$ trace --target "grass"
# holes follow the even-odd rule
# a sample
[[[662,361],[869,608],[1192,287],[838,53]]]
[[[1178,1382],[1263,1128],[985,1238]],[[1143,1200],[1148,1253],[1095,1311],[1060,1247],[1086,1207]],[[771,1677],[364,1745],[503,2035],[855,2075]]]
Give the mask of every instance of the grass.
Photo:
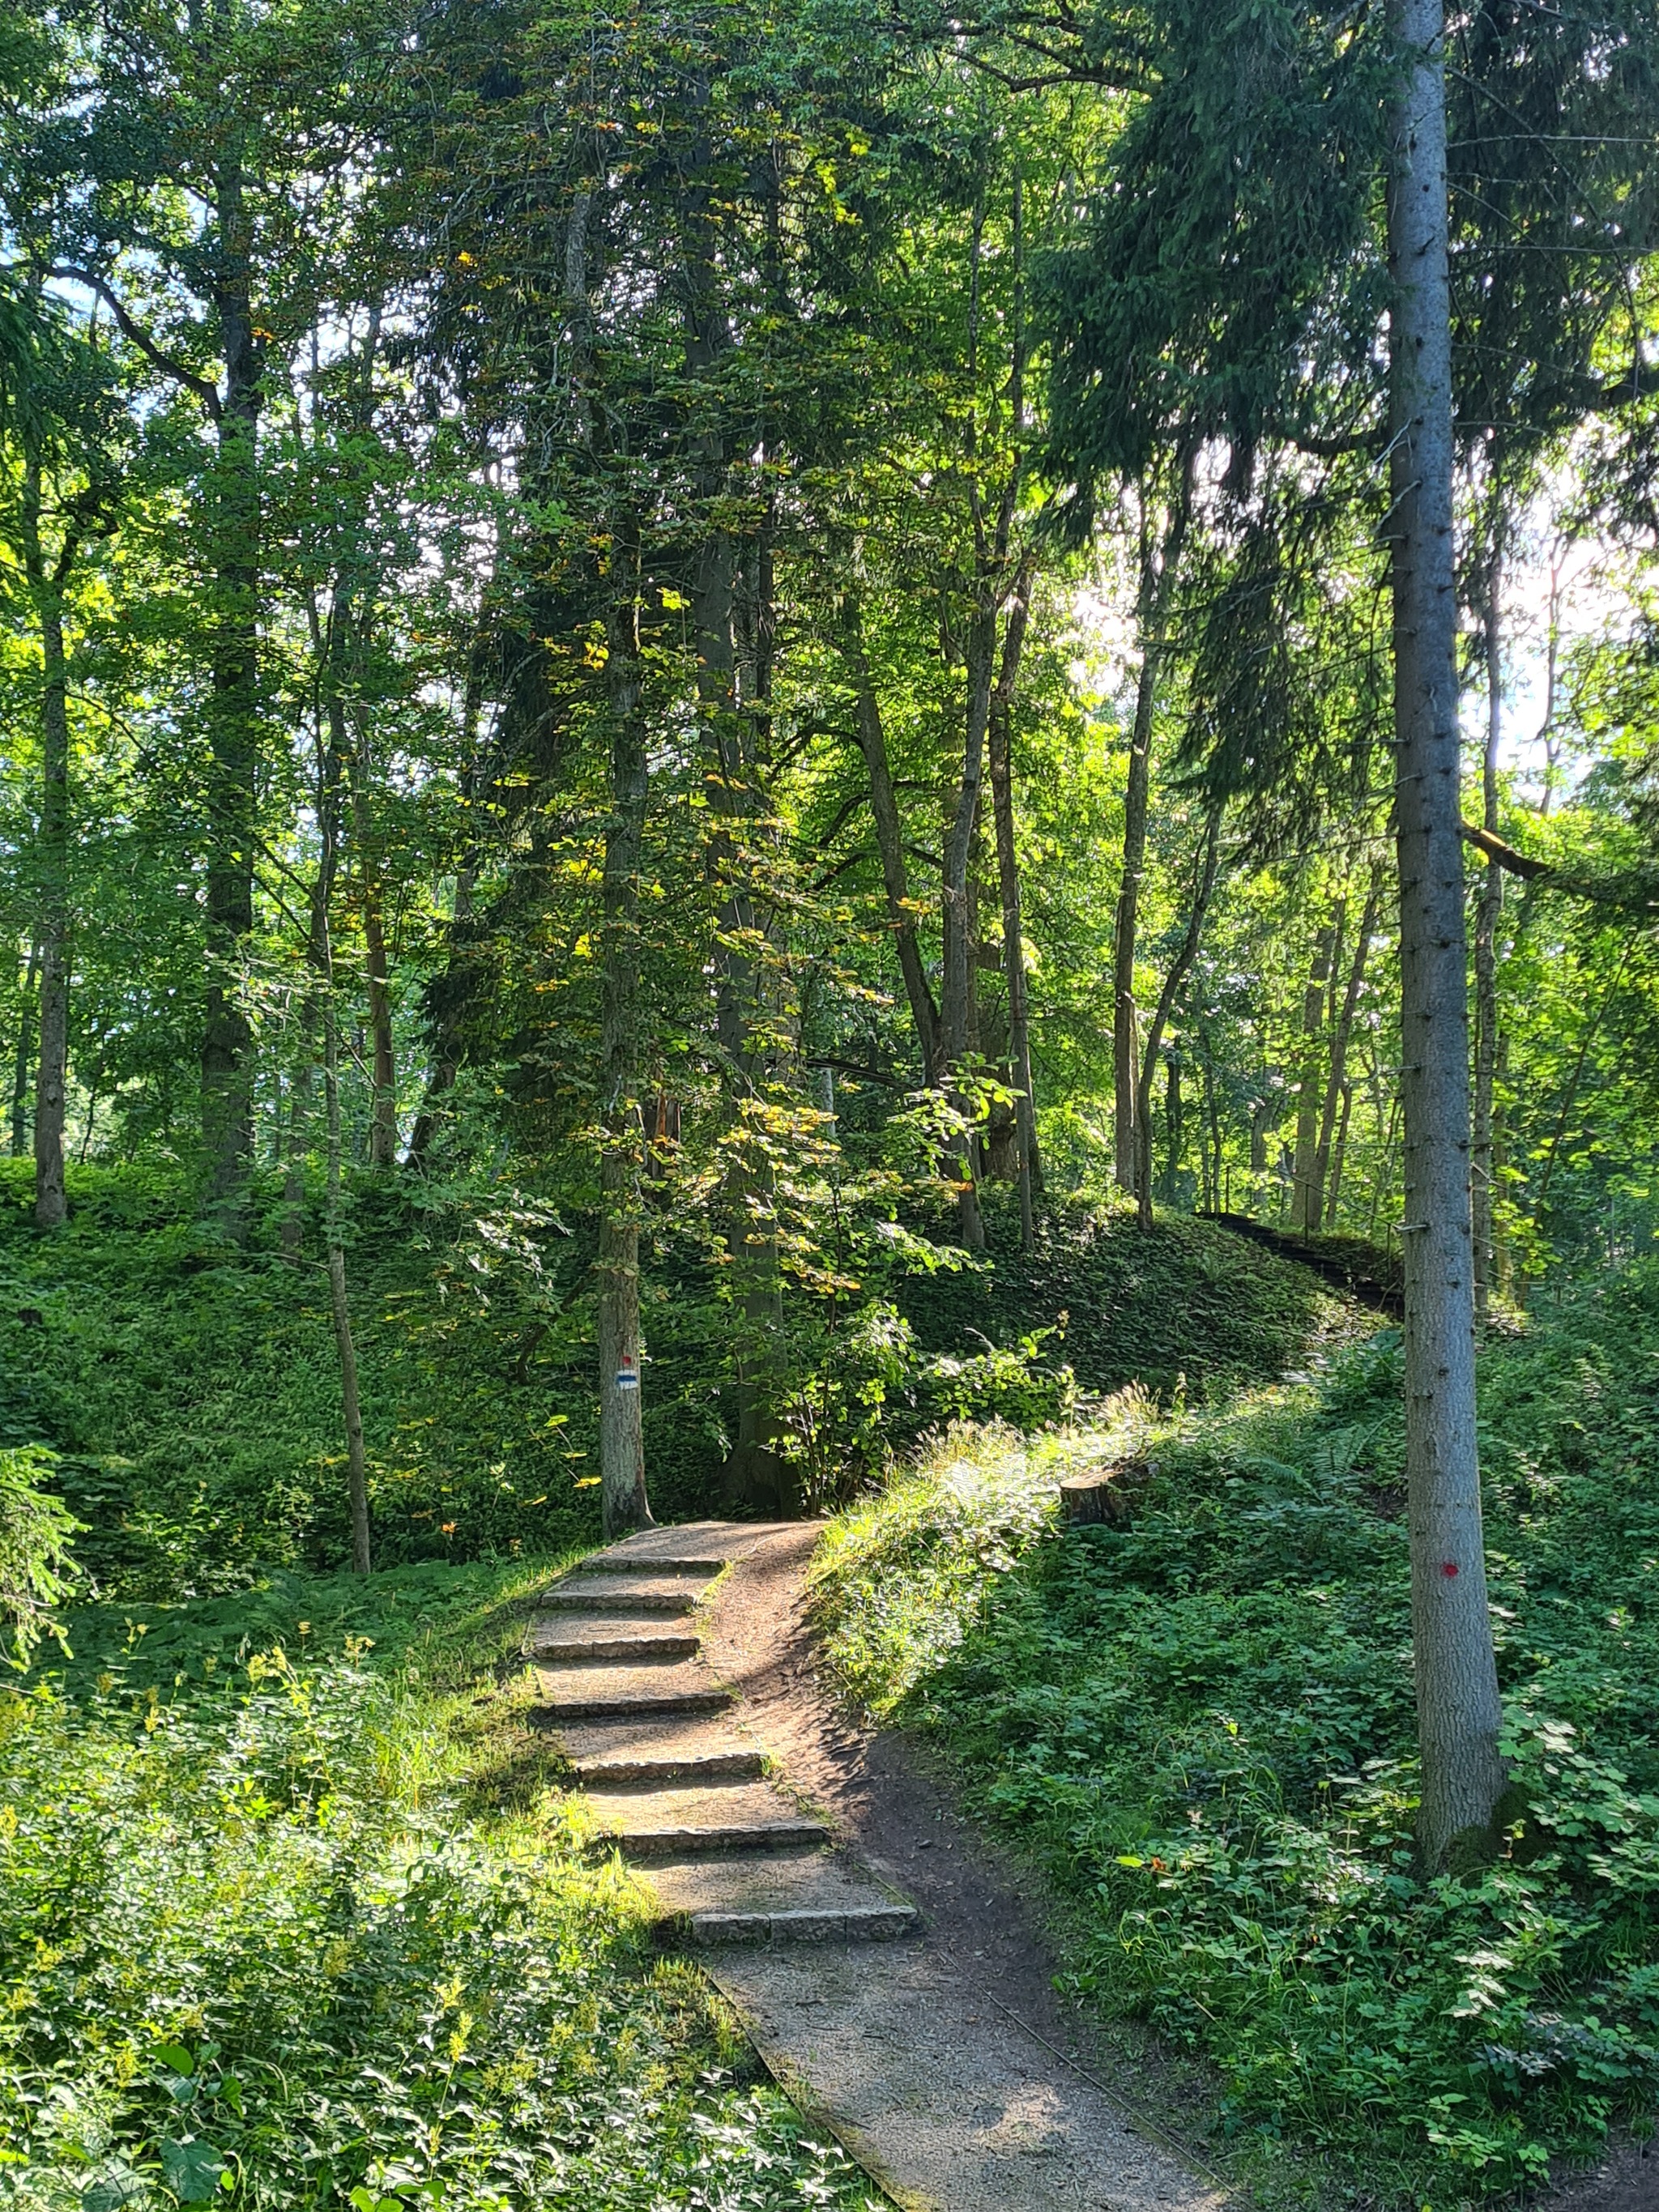
[[[76,1555],[103,1595],[136,1603],[229,1594],[270,1572],[323,1573],[349,1557],[337,1364],[314,1219],[299,1264],[283,1256],[278,1182],[259,1184],[246,1249],[204,1231],[177,1173],[146,1165],[72,1169],[69,1224],[45,1239],[32,1229],[30,1163],[0,1160],[0,1447],[45,1444],[60,1455],[55,1482],[84,1527]],[[580,1242],[510,1186],[448,1189],[401,1177],[364,1180],[354,1195],[349,1266],[362,1386],[377,1565],[538,1555],[597,1538],[594,1360]],[[1305,1273],[1205,1223],[1171,1221],[1146,1239],[1119,1212],[1058,1207],[1045,1219],[1040,1251],[1024,1260],[1005,1193],[987,1194],[997,1253],[991,1266],[899,1279],[908,1328],[879,1301],[809,1348],[822,1370],[795,1394],[811,1425],[825,1493],[953,1416],[997,1413],[1027,1425],[1053,1419],[1076,1393],[1114,1389],[1133,1375],[1198,1395],[1277,1372],[1331,1328],[1341,1306]],[[653,1509],[665,1519],[695,1517],[717,1503],[727,1437],[730,1314],[684,1252],[654,1255],[645,1284],[650,1357],[645,1413]]]
[[[76,1552],[105,1594],[137,1601],[228,1593],[271,1567],[314,1574],[349,1559],[338,1367],[314,1220],[301,1263],[284,1260],[277,1237],[278,1186],[261,1184],[249,1246],[240,1250],[203,1232],[179,1176],[144,1166],[73,1170],[70,1224],[46,1239],[32,1230],[27,1161],[0,1161],[0,1445],[44,1443],[61,1455],[58,1486],[88,1530]],[[412,1179],[363,1187],[356,1200],[349,1261],[378,1565],[540,1554],[597,1538],[592,1357],[580,1313],[560,1313],[574,1244],[511,1191],[445,1193]],[[702,1398],[659,1388],[647,1417],[666,1510],[685,1510],[675,1481],[718,1466]]]
[[[1514,1788],[1503,1855],[1460,1878],[1421,1879],[1411,1848],[1416,1791],[1398,1338],[1393,1330],[1337,1351],[1310,1379],[1170,1414],[1131,1391],[1089,1423],[1027,1440],[1006,1429],[958,1429],[926,1453],[907,1478],[833,1525],[817,1566],[817,1603],[842,1682],[867,1708],[929,1735],[957,1764],[971,1802],[1037,1856],[1070,1901],[1067,1972],[1075,1990],[1213,2062],[1222,2085],[1218,2124],[1240,2147],[1303,2145],[1358,2203],[1448,2207],[1538,2179],[1552,2156],[1591,2151],[1613,2120],[1650,2112],[1659,2080],[1659,1274],[1650,1266],[1582,1290],[1482,1349],[1481,1404],[1489,1560]],[[1123,1468],[1128,1516],[1115,1525],[1066,1532],[1055,1526],[1055,1478],[1094,1464]]]
[[[0,1697],[0,2203],[20,2212],[144,2212],[184,2203],[408,2212],[515,2212],[532,2204],[752,2212],[867,2204],[869,2187],[836,2147],[813,2141],[694,1967],[653,1953],[630,1877],[583,1855],[547,1737],[529,1725],[523,1668],[514,1663],[528,1598],[557,1562],[416,1566],[360,1579],[274,1576],[237,1598],[82,1607],[70,1619],[73,1661]]]
[[[1052,1331],[1042,1349],[1048,1360],[1064,1359],[1085,1394],[1109,1394],[1134,1382],[1158,1394],[1217,1397],[1278,1375],[1332,1334],[1351,1327],[1351,1310],[1304,1268],[1288,1263],[1216,1224],[1178,1215],[1160,1215],[1151,1234],[1139,1231],[1132,1206],[1075,1202],[1054,1205],[1041,1218],[1036,1249],[1027,1256],[1018,1249],[1018,1216],[1006,1193],[993,1186],[985,1194],[994,1255],[989,1269],[915,1277],[903,1287],[899,1302],[923,1349],[931,1353],[980,1352],[986,1340],[1010,1348],[1024,1335]]]

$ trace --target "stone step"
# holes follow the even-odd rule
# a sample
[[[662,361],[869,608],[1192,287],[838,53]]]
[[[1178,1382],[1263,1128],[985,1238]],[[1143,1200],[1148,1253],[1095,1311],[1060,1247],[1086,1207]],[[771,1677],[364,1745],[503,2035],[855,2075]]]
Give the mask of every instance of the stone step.
[[[761,1779],[767,1765],[763,1751],[724,1720],[693,1717],[677,1721],[662,1719],[572,1724],[560,1729],[562,1747],[584,1787],[602,1790],[663,1787],[676,1784]]]
[[[686,1660],[696,1657],[701,1644],[696,1634],[683,1628],[665,1628],[634,1616],[606,1614],[534,1619],[530,1628],[529,1650],[536,1658],[558,1663],[612,1662],[641,1663]]]
[[[536,1670],[543,1711],[555,1722],[591,1722],[714,1714],[725,1711],[735,1702],[732,1693],[715,1684],[707,1669],[690,1662],[628,1667],[540,1666]]]
[[[632,1555],[623,1549],[596,1553],[582,1559],[572,1572],[582,1575],[630,1576],[647,1572],[654,1577],[698,1577],[711,1579],[726,1570],[727,1559],[702,1553]]]
[[[581,1561],[575,1572],[691,1574],[712,1577],[773,1535],[799,1528],[798,1522],[739,1523],[711,1520],[650,1529],[629,1537]]]
[[[921,1932],[920,1915],[908,1901],[890,1893],[862,1869],[834,1850],[750,1860],[693,1859],[650,1865],[645,1877],[659,1904],[659,1935],[678,1936],[699,1946],[891,1940]]]
[[[665,1788],[635,1794],[605,1794],[590,1801],[599,1826],[596,1843],[613,1844],[629,1859],[684,1858],[712,1853],[779,1851],[820,1847],[830,1842],[829,1830],[818,1820],[802,1815],[793,1802],[767,1784],[735,1783],[725,1786]]]
[[[571,1577],[544,1591],[538,1603],[546,1612],[557,1613],[604,1612],[614,1614],[683,1616],[693,1611],[700,1594],[689,1577],[619,1575]]]

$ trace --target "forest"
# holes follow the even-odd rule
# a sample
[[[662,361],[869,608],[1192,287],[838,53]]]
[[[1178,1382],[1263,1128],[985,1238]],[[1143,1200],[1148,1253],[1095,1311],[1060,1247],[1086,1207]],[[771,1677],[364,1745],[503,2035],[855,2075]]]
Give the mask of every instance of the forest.
[[[770,2073],[702,1967],[657,1942],[635,1875],[594,1844],[521,1658],[539,1592],[599,1544],[675,1523],[821,1524],[806,1585],[823,1674],[847,1711],[898,1734],[1043,1887],[1066,2002],[1191,2069],[1185,2127],[1242,2204],[1440,2211],[1551,2185],[1652,2130],[1659,2078],[1659,15],[1650,1],[852,0],[20,0],[0,21],[0,2207],[774,2208],[887,2203],[842,2135]],[[1062,1481],[1110,1492],[1095,1526],[1064,1521]]]

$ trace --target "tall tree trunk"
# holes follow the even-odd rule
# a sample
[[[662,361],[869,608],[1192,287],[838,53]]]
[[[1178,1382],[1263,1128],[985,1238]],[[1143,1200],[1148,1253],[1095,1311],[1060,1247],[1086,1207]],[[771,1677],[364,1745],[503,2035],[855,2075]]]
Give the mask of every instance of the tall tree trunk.
[[[1126,788],[1121,876],[1114,931],[1114,1039],[1115,1177],[1120,1188],[1131,1192],[1137,1188],[1139,1152],[1135,1135],[1139,1060],[1134,981],[1139,897],[1142,885],[1150,802],[1152,743],[1169,613],[1187,526],[1190,500],[1191,460],[1182,457],[1175,500],[1159,544],[1143,507],[1137,623],[1140,654]],[[1150,490],[1143,485],[1143,502],[1150,501]]]
[[[307,1197],[305,1167],[307,1136],[312,1109],[313,1071],[311,1031],[312,1013],[309,1000],[301,1012],[300,1056],[293,1071],[289,1103],[289,1128],[285,1162],[280,1239],[284,1258],[297,1264],[303,1251]]]
[[[10,1156],[21,1158],[29,1146],[28,1105],[31,1072],[34,1066],[34,1017],[40,961],[38,933],[32,938],[20,996],[19,1026],[15,1057],[10,1109]]]
[[[1325,1226],[1334,1231],[1337,1225],[1339,1203],[1345,1168],[1354,1089],[1352,1080],[1345,1079],[1342,1085],[1340,1116],[1332,1158],[1329,1182],[1326,1199]]]
[[[1471,1164],[1474,1301],[1477,1317],[1485,1320],[1498,1270],[1494,1221],[1494,1091],[1498,1054],[1498,940],[1504,895],[1504,870],[1490,864],[1485,870],[1477,905],[1474,944],[1476,1024]],[[1498,757],[1502,723],[1502,556],[1495,545],[1486,577],[1484,620],[1487,716],[1483,761],[1483,827],[1496,835],[1498,812]]]
[[[613,530],[607,617],[611,807],[603,865],[601,1220],[597,1267],[602,1516],[607,1540],[653,1524],[647,1496],[642,1437],[639,1279],[639,1185],[643,1135],[637,1096],[639,871],[648,787],[638,603],[638,546],[633,524],[625,521]]]
[[[341,741],[342,756],[349,762],[352,822],[362,896],[373,1079],[368,1164],[375,1170],[389,1167],[395,1164],[398,1131],[397,1080],[389,957],[385,931],[385,883],[382,855],[374,826],[369,793],[372,781],[368,731],[360,720],[354,747]]]
[[[1139,1227],[1149,1231],[1153,1225],[1152,1178],[1152,1097],[1158,1054],[1169,1018],[1199,951],[1204,924],[1218,872],[1220,817],[1213,811],[1208,817],[1195,878],[1187,933],[1161,990],[1139,1069],[1134,1120],[1136,1147],[1136,1191]]]
[[[307,951],[321,1000],[323,1023],[323,1069],[325,1130],[325,1256],[341,1384],[342,1412],[347,1442],[348,1498],[354,1571],[367,1574],[372,1564],[366,1459],[362,1433],[358,1368],[349,1302],[342,1182],[342,1127],[338,1072],[339,1048],[332,915],[339,854],[344,761],[340,721],[331,715],[326,742],[320,722],[314,727],[317,817],[320,833],[319,865],[312,893]],[[296,1206],[283,1224],[285,1249],[298,1256],[300,1216]],[[309,998],[301,1015],[302,1033],[308,1033],[312,1006]]]
[[[67,1217],[63,1141],[66,1118],[70,975],[70,860],[68,678],[63,621],[63,599],[78,547],[74,532],[68,532],[55,559],[49,562],[41,539],[42,474],[39,446],[30,435],[26,448],[22,507],[25,568],[40,628],[42,653],[42,793],[37,845],[40,902],[34,938],[40,966],[39,1054],[33,1139],[35,1176],[34,1220],[41,1231],[58,1227]]]
[[[1326,1024],[1327,1001],[1341,910],[1339,904],[1336,918],[1318,931],[1304,993],[1302,1023],[1302,1063],[1299,1078],[1293,1170],[1291,1227],[1304,1232],[1317,1226],[1316,1164],[1319,1128],[1322,1043]]]
[[[219,277],[215,302],[226,379],[216,418],[217,447],[214,506],[216,597],[208,781],[209,838],[206,877],[207,991],[202,1052],[203,1130],[209,1201],[240,1234],[240,1201],[252,1159],[253,1138],[252,1030],[245,1002],[245,971],[253,930],[253,871],[258,754],[258,665],[259,502],[257,432],[262,402],[260,361],[251,307],[248,228],[240,159],[233,150],[218,186]]]
[[[941,915],[943,951],[940,999],[940,1053],[951,1098],[963,1125],[948,1147],[957,1180],[960,1229],[964,1246],[975,1251],[984,1249],[985,1234],[975,1182],[973,1142],[967,1124],[970,1104],[955,1082],[973,1053],[973,969],[976,956],[969,877],[982,791],[995,658],[997,617],[994,600],[983,582],[969,622],[967,646],[967,693],[962,775],[954,810],[947,823],[943,855]]]
[[[1029,559],[1021,568],[1006,610],[1000,667],[991,703],[988,735],[1003,930],[1003,964],[1008,1003],[1011,1069],[1018,1145],[1018,1183],[1022,1249],[1029,1253],[1035,1245],[1035,1199],[1042,1187],[1036,1127],[1030,1039],[1028,981],[1024,956],[1021,902],[1012,799],[1012,704],[1029,615],[1031,574]]]
[[[594,191],[585,186],[574,194],[566,239],[565,301],[571,334],[571,396],[578,439],[586,455],[594,493],[605,500],[610,515],[605,574],[610,802],[601,885],[600,1222],[596,1278],[602,1524],[607,1539],[653,1525],[647,1495],[641,1413],[639,1232],[644,1133],[638,1097],[639,957],[637,939],[640,872],[648,788],[640,616],[641,550],[638,519],[618,497],[594,392],[595,368],[592,309]]]
[[[349,1503],[354,1571],[365,1575],[371,1570],[371,1537],[358,1372],[347,1285],[341,1200],[341,1120],[339,1096],[337,1022],[331,975],[325,975],[325,1085],[327,1137],[326,1264],[341,1382],[343,1415],[347,1440]]]
[[[476,829],[481,776],[480,739],[484,691],[484,658],[481,609],[480,627],[468,653],[461,726],[462,789],[467,809],[468,838],[458,859],[453,908],[447,933],[448,947],[443,975],[428,984],[427,1014],[431,1040],[431,1061],[424,1092],[405,1156],[410,1167],[424,1167],[435,1134],[443,1102],[453,1088],[462,1066],[462,980],[466,964],[465,939],[471,922],[479,856]]]
[[[1373,869],[1347,975],[1343,998],[1332,1030],[1328,1071],[1315,1157],[1310,1224],[1313,1228],[1334,1224],[1336,1182],[1340,1178],[1332,1171],[1333,1139],[1340,1105],[1346,1115],[1352,1096],[1346,1079],[1346,1061],[1355,1016],[1365,973],[1370,939],[1376,929],[1385,890],[1381,866]]]
[[[1388,222],[1392,296],[1389,330],[1391,541],[1405,1172],[1405,1383],[1414,1655],[1422,1778],[1418,1843],[1426,1865],[1443,1867],[1463,1839],[1486,1838],[1504,1783],[1498,1742],[1501,1716],[1486,1583],[1475,1405],[1467,957],[1460,813],[1452,406],[1443,0],[1389,0],[1388,16],[1400,73],[1393,113]]]
[[[893,786],[880,708],[864,639],[861,611],[857,601],[850,599],[844,605],[842,643],[854,694],[856,731],[871,783],[872,815],[891,930],[915,1030],[927,1085],[935,1085],[942,1077],[939,1016],[927,980],[916,931],[915,908],[910,899],[902,829]]]

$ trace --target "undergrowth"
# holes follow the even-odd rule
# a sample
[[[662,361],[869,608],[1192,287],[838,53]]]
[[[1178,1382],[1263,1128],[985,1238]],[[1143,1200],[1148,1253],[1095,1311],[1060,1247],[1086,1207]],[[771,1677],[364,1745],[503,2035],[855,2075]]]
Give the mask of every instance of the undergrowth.
[[[244,1246],[198,1223],[184,1178],[165,1165],[76,1166],[69,1224],[43,1238],[33,1230],[30,1163],[0,1160],[0,1449],[46,1446],[57,1455],[52,1481],[82,1527],[74,1554],[103,1595],[136,1602],[231,1593],[270,1571],[325,1572],[350,1557],[338,1368],[315,1218],[296,1257],[284,1255],[281,1179],[257,1184]],[[572,1227],[508,1184],[450,1187],[402,1176],[361,1178],[353,1193],[348,1261],[377,1565],[509,1558],[597,1540],[597,1400],[586,1244]],[[887,1285],[805,1334],[785,1405],[784,1437],[810,1497],[831,1497],[950,1417],[998,1414],[1027,1426],[1054,1419],[1076,1395],[1145,1370],[1201,1389],[1210,1371],[1257,1379],[1302,1354],[1334,1305],[1307,1275],[1205,1224],[1171,1223],[1148,1243],[1123,1216],[1056,1210],[1034,1261],[1022,1261],[1008,1201],[990,1193],[993,1263],[927,1271],[921,1240],[898,1235]],[[643,1413],[653,1510],[666,1521],[727,1510],[720,1471],[737,1428],[729,1385],[731,1319],[701,1258],[674,1245],[669,1224],[647,1255],[642,1289],[647,1360]]]
[[[546,2206],[762,2212],[866,2205],[868,2187],[836,2148],[811,2140],[790,2105],[757,2076],[749,2048],[696,1970],[653,1954],[629,1876],[586,1859],[563,1811],[547,1737],[530,1727],[516,1652],[527,1595],[557,1563],[529,1566],[424,1567],[330,1583],[282,1576],[236,1600],[82,1609],[68,1620],[73,1658],[41,1682],[0,1696],[0,2203],[18,2212],[157,2212],[180,2204],[395,2212],[520,2212]]]
[[[1540,2178],[1552,2155],[1591,2150],[1613,2119],[1650,2110],[1659,2076],[1659,1273],[1648,1267],[1576,1294],[1482,1349],[1480,1390],[1488,1553],[1515,1814],[1497,1862],[1460,1878],[1422,1879],[1411,1844],[1416,1797],[1399,1338],[1392,1329],[1339,1352],[1312,1378],[1172,1415],[1129,1392],[1093,1424],[1025,1441],[1007,1429],[955,1430],[887,1492],[835,1523],[820,1553],[816,1598],[842,1679],[868,1708],[927,1731],[955,1756],[974,1802],[1036,1852],[1076,1905],[1067,1971],[1075,1989],[1217,2063],[1227,2130],[1320,2146],[1364,2203],[1447,2206]],[[1127,1516],[1116,1524],[1061,1531],[1054,1482],[1092,1463],[1122,1467]]]

